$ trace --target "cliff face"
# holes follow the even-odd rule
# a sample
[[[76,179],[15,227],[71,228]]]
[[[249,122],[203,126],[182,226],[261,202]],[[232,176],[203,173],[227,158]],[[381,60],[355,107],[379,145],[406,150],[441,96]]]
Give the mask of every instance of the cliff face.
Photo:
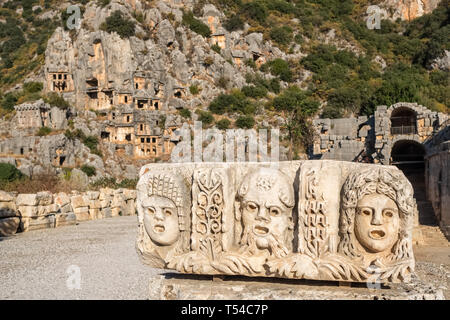
[[[67,73],[70,79],[63,90],[55,90],[62,92],[65,98],[81,109],[105,110],[121,102],[124,94],[129,94],[130,98],[144,95],[149,98],[157,98],[161,100],[159,109],[168,111],[183,108],[194,108],[205,105],[225,89],[217,85],[218,81],[225,79],[228,89],[245,85],[245,73],[253,73],[253,69],[243,64],[246,59],[254,60],[259,65],[270,59],[294,57],[299,54],[299,50],[290,55],[284,53],[268,41],[264,41],[262,33],[251,33],[245,36],[243,31],[228,32],[220,26],[224,15],[210,4],[204,6],[201,20],[211,28],[212,36],[208,39],[192,31],[182,24],[182,16],[181,5],[188,10],[190,1],[160,1],[148,9],[140,1],[123,1],[113,0],[110,5],[100,8],[94,1],[88,4],[83,15],[82,28],[71,35],[62,28],[58,28],[48,43],[45,62],[45,91],[55,91],[53,80],[53,73]],[[110,33],[100,30],[101,23],[116,10],[136,23],[136,36],[122,39],[117,33]],[[188,89],[193,83],[202,89],[198,94],[192,95]],[[135,10],[142,12],[143,18],[140,23],[132,17]],[[214,44],[221,48],[219,53],[211,49]]]
[[[381,5],[390,11],[390,19],[395,20],[399,18],[402,20],[407,20],[409,21],[431,12],[437,7],[441,0],[387,0]]]

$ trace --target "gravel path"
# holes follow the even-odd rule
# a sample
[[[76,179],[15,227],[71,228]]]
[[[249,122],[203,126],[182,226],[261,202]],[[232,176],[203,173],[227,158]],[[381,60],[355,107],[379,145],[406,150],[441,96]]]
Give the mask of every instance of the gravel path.
[[[140,262],[135,249],[135,243],[137,232],[137,216],[132,216],[83,222],[78,225],[20,233],[8,238],[0,238],[0,299],[147,299],[149,278],[164,271],[145,266]],[[450,299],[450,247],[415,247],[416,271],[421,279],[442,288],[447,299]],[[79,267],[81,278],[80,289],[69,289],[68,284],[74,283],[67,280],[74,277],[75,267]]]
[[[26,233],[21,233],[9,238],[0,238],[0,299],[147,299],[149,277],[162,271],[142,265],[135,250],[135,243],[137,231],[137,216],[132,216],[83,222],[75,226],[67,226],[54,229],[37,230]],[[81,278],[80,289],[69,289],[67,283],[74,284],[67,279],[72,279],[76,273],[76,267],[68,268],[73,265],[79,267]]]

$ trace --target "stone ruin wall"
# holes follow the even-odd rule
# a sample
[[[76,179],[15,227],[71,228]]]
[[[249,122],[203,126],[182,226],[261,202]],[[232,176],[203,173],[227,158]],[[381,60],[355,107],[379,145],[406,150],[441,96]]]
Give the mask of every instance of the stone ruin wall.
[[[425,174],[426,180],[427,198],[431,203],[442,231],[449,240],[450,238],[450,160],[450,141],[447,141],[440,144],[438,150],[427,156],[426,161]],[[448,127],[447,134],[450,139],[450,127]]]
[[[33,230],[58,227],[68,225],[74,225],[81,221],[94,220],[119,216],[130,216],[136,214],[135,205],[136,191],[128,189],[115,189],[104,188],[99,191],[93,191],[81,192],[73,191],[69,194],[63,192],[55,194],[45,191],[34,194],[19,194],[0,191],[0,236],[9,236],[19,232],[25,232]]]
[[[311,157],[315,159],[324,159],[360,162],[372,162],[387,165],[391,164],[392,158],[391,154],[393,146],[399,141],[413,141],[423,146],[425,151],[425,177],[427,196],[433,207],[435,215],[440,224],[441,230],[450,239],[450,211],[445,209],[450,207],[450,175],[449,152],[450,130],[449,115],[442,113],[435,112],[415,103],[398,103],[389,107],[385,106],[379,106],[372,117],[365,117],[338,119],[320,119],[314,120],[316,134]],[[391,114],[398,108],[408,109],[414,112],[416,117],[415,132],[405,134],[392,132]]]
[[[313,121],[316,133],[311,156],[314,159],[325,159],[364,162],[364,156],[370,157],[370,161],[375,163],[390,164],[390,157],[392,148],[397,141],[404,140],[412,140],[424,145],[426,150],[432,147],[428,141],[438,132],[442,125],[448,119],[448,115],[443,113],[434,112],[416,103],[404,103],[400,102],[389,107],[385,106],[378,106],[373,116],[368,117],[364,116],[356,118],[330,119],[317,119]],[[398,108],[408,109],[412,111],[416,114],[416,125],[417,131],[413,134],[392,134],[391,129],[391,113]]]

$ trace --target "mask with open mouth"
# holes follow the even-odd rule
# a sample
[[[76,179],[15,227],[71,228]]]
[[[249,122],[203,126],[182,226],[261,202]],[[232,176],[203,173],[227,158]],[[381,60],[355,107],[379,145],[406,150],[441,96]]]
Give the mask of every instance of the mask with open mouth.
[[[179,232],[177,209],[173,201],[164,197],[152,195],[143,203],[144,211],[144,226],[151,240],[157,244],[165,246],[172,245],[178,238],[180,231]]]
[[[391,248],[398,239],[399,219],[398,209],[396,203],[391,199],[385,195],[374,193],[372,194],[366,195],[359,200],[356,210],[355,225],[355,234],[360,244],[370,252],[376,253],[385,251]]]

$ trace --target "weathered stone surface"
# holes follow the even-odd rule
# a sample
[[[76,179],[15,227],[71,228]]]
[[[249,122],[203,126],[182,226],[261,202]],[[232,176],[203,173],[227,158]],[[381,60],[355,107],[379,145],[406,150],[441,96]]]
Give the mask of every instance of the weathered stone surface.
[[[122,208],[120,207],[113,207],[112,209],[111,207],[110,213],[111,211],[110,216],[112,217],[116,217],[122,215]]]
[[[48,216],[35,217],[27,218],[22,218],[22,226],[21,228],[24,232],[29,231],[43,229],[50,228],[54,228],[55,226],[55,222],[56,220],[55,215],[50,215]]]
[[[69,212],[65,213],[58,214],[54,217],[56,218],[55,224],[55,227],[70,225],[75,225],[77,221],[77,216],[72,212]]]
[[[36,195],[36,197],[37,205],[44,206],[52,204],[53,200],[53,194],[47,191],[42,191],[44,192],[38,192]]]
[[[74,210],[75,209],[83,207],[88,207],[88,203],[85,198],[85,197],[81,195],[79,195],[71,197],[71,204]]]
[[[79,221],[83,221],[92,220],[90,215],[89,212],[89,208],[87,207],[81,207],[74,209],[74,213],[76,216],[76,220]]]
[[[92,209],[99,209],[103,206],[101,206],[101,201],[97,200],[90,200],[89,203],[89,208]]]
[[[37,206],[18,206],[18,211],[19,211],[21,216],[24,217],[33,217],[38,215],[38,210]]]
[[[71,199],[70,198],[66,193],[61,192],[61,193],[56,194],[54,197],[54,203],[62,207],[63,207],[68,204],[70,204]]]
[[[16,202],[17,206],[34,206],[38,204],[36,194],[19,194],[16,199]]]
[[[17,232],[20,222],[20,218],[18,217],[8,217],[4,218],[0,217],[0,237],[4,237],[13,235]]]
[[[135,215],[136,213],[136,209],[135,200],[131,199],[129,200],[128,200],[123,208],[123,214],[124,216]]]
[[[4,191],[0,190],[0,202],[9,202],[14,201],[14,197],[10,194]]]
[[[112,211],[110,207],[105,207],[107,208],[102,208],[102,216],[105,218],[111,218],[112,216]]]
[[[16,204],[12,201],[8,202],[0,202],[0,218],[5,218],[19,216],[19,214],[17,211]]]
[[[86,194],[90,201],[91,200],[95,200],[99,199],[100,193],[99,191],[88,191]]]
[[[123,193],[124,200],[136,199],[136,190],[126,189],[125,190],[124,188]]]
[[[367,282],[376,272],[381,282],[404,282],[409,280],[414,270],[414,259],[411,239],[413,222],[417,214],[417,208],[411,185],[400,170],[395,167],[333,161],[294,161],[275,163],[216,163],[150,164],[141,168],[141,175],[137,188],[137,205],[139,226],[138,251],[144,262],[154,267],[172,269],[185,273],[258,276],[281,278],[331,280],[340,281]]]
[[[149,300],[156,300],[441,300],[445,299],[442,290],[417,280],[407,284],[392,284],[384,286],[368,283],[368,287],[340,287],[335,283],[322,284],[318,286],[314,283],[303,280],[275,281],[271,279],[254,281],[247,279],[231,279],[227,276],[222,282],[193,276],[174,275],[166,277],[158,276],[149,279]]]
[[[37,215],[39,216],[43,216],[53,214],[59,212],[60,208],[57,204],[50,204],[52,205],[38,206],[37,207]]]
[[[90,220],[95,220],[104,218],[103,217],[103,216],[100,209],[98,208],[92,209],[90,208],[89,210]]]

